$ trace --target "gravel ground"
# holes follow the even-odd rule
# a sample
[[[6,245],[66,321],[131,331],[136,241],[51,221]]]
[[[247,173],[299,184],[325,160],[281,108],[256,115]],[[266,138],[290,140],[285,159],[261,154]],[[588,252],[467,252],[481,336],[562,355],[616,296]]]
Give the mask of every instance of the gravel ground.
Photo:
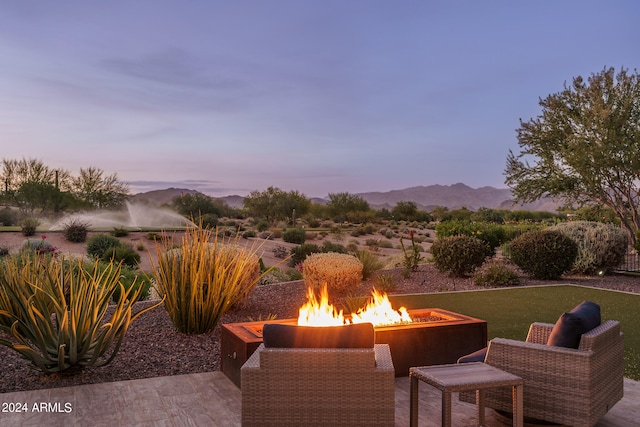
[[[176,332],[163,306],[146,313],[132,323],[117,355],[111,363],[102,367],[89,367],[73,374],[58,374],[44,375],[33,369],[30,364],[13,351],[0,345],[0,393],[153,377],[213,371],[220,369],[219,327],[207,334],[189,335]],[[300,281],[257,287],[246,307],[229,312],[222,318],[222,324],[264,318],[270,314],[276,314],[281,319],[297,317],[298,308],[306,300],[304,284]],[[397,287],[394,294],[441,292],[456,290],[477,289],[470,279],[452,278],[440,273],[430,264],[424,264],[407,279],[403,278],[399,269],[384,272],[395,276]],[[568,283],[640,293],[640,277],[622,276],[606,276],[602,277],[571,277],[552,282],[521,279],[521,285],[544,285],[560,283]],[[372,281],[370,280],[362,285],[359,294],[369,295]],[[135,310],[148,306],[151,302],[140,302]],[[0,338],[8,336],[0,333]]]

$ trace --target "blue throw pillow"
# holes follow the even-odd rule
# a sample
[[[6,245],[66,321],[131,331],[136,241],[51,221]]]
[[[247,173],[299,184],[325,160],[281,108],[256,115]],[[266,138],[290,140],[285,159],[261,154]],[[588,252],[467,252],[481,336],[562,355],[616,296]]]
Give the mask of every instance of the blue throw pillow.
[[[280,324],[264,324],[262,332],[264,347],[281,348],[374,348],[374,329],[372,323],[362,323],[331,327],[321,327],[303,326]]]
[[[573,348],[578,348],[579,346],[581,335],[600,325],[601,324],[600,305],[589,301],[584,301],[570,311],[562,314],[554,326],[546,345]]]
[[[457,363],[484,362],[486,357],[488,347],[485,347],[474,352],[461,357],[457,360]]]

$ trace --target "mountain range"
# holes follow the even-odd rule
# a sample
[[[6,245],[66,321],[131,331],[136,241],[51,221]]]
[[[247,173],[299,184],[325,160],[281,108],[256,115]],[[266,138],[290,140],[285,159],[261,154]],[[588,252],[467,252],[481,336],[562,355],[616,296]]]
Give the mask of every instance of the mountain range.
[[[560,204],[550,199],[544,199],[528,204],[513,204],[513,196],[510,189],[500,189],[489,186],[474,188],[462,183],[451,185],[440,185],[418,186],[384,192],[353,193],[367,201],[373,209],[391,208],[401,201],[413,201],[419,209],[429,211],[438,206],[443,206],[452,209],[466,208],[474,211],[481,207],[488,208],[513,210],[518,209],[556,212]],[[157,205],[170,204],[175,197],[185,194],[199,193],[197,190],[175,188],[161,189],[133,195],[131,200]],[[233,195],[217,198],[225,201],[229,205],[233,207],[242,207],[243,196]],[[311,201],[315,203],[326,203],[330,198],[312,198]]]

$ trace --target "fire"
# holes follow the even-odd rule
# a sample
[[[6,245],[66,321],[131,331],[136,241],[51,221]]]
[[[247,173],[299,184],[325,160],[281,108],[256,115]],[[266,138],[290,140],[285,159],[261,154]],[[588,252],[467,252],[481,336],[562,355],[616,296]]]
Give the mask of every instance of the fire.
[[[375,288],[372,292],[372,297],[370,301],[364,309],[360,309],[357,313],[351,313],[351,323],[362,323],[367,322],[371,323],[375,326],[389,325],[401,323],[410,323],[413,322],[405,307],[400,307],[397,311],[393,309],[386,293],[380,294]]]
[[[307,302],[299,310],[298,325],[313,326],[340,326],[346,324],[342,310],[338,312],[334,306],[328,303],[328,292],[326,286],[323,286],[320,293],[320,300],[311,287],[307,289]]]
[[[367,322],[371,323],[375,326],[389,325],[401,323],[411,323],[412,321],[406,309],[402,307],[397,311],[393,309],[386,293],[380,293],[374,289],[372,292],[372,297],[367,305],[356,313],[352,313],[349,320],[345,318],[342,311],[338,311],[334,306],[328,303],[328,292],[325,285],[321,289],[319,298],[310,287],[307,292],[307,302],[299,309],[298,325],[313,326],[338,326],[350,323],[363,323]]]

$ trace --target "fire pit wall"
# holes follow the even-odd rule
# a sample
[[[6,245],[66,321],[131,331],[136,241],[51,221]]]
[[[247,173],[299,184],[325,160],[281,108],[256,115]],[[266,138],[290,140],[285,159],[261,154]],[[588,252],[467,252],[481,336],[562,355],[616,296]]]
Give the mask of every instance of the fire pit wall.
[[[414,322],[395,326],[375,327],[375,342],[389,344],[396,377],[407,376],[410,367],[454,363],[460,357],[487,346],[487,321],[436,308],[407,310]],[[262,326],[266,323],[297,324],[297,319],[221,324],[221,370],[240,388],[240,368],[262,342]]]

